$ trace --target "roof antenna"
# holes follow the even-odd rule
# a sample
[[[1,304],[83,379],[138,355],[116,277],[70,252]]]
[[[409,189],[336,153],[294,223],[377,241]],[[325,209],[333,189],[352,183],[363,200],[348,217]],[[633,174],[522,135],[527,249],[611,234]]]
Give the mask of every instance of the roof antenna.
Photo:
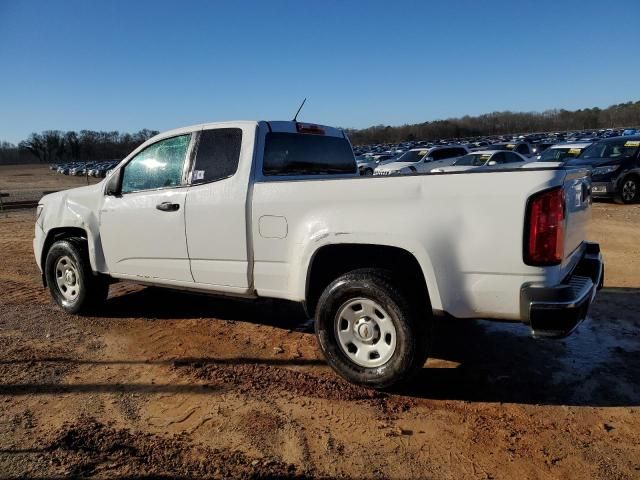
[[[292,121],[295,122],[297,121],[297,117],[304,105],[306,101],[306,97],[305,97],[296,113]]]

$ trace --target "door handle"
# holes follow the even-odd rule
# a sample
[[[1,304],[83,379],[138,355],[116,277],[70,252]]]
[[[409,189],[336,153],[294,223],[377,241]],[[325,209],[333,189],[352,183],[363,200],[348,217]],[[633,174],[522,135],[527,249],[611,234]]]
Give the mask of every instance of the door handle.
[[[179,204],[168,202],[163,202],[161,203],[156,205],[156,209],[167,212],[171,212],[179,210],[180,206]]]

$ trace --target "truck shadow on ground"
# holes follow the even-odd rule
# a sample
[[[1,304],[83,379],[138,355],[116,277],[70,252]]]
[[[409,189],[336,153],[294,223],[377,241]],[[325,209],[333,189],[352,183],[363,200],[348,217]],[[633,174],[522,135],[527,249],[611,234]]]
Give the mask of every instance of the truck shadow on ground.
[[[199,294],[154,287],[149,287],[132,292],[110,297],[102,309],[94,314],[99,317],[120,318],[139,318],[163,320],[172,320],[206,318],[254,323],[289,330],[313,332],[313,323],[309,319],[300,304],[292,302],[268,299],[247,299]]]
[[[533,339],[526,325],[505,323],[443,319],[436,322],[435,344],[432,349],[431,359],[409,388],[402,389],[404,394],[423,398],[537,404],[593,406],[639,406],[640,400],[640,288],[607,288],[600,292],[588,319],[570,336],[564,339]],[[446,361],[453,361],[458,365],[454,368],[447,368]]]
[[[568,339],[532,339],[527,325],[495,322],[443,319],[436,320],[434,343],[429,361],[410,385],[396,392],[408,396],[434,399],[590,406],[636,406],[640,404],[640,314],[640,288],[608,288],[601,291],[588,319]],[[297,304],[270,300],[250,301],[212,297],[152,288],[112,298],[101,315],[109,317],[140,317],[154,319],[213,318],[246,322],[311,333],[314,327]],[[309,365],[318,364],[317,360],[310,361]]]

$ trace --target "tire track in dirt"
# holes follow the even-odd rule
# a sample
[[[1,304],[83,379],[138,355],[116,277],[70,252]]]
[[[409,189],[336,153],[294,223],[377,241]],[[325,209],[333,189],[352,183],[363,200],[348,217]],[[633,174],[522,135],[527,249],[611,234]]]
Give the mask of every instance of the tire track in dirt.
[[[9,304],[21,304],[35,302],[42,304],[50,300],[49,292],[42,288],[42,286],[38,287],[30,283],[24,283],[9,279],[4,278],[0,278],[4,291],[0,304],[4,303]]]

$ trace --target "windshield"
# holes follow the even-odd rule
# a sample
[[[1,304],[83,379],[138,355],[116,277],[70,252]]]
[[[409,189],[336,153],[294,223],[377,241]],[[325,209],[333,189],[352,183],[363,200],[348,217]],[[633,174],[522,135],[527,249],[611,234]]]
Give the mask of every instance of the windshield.
[[[491,158],[491,154],[479,154],[468,154],[461,157],[453,164],[456,166],[482,166],[486,164],[489,160]]]
[[[599,142],[592,145],[588,148],[584,150],[580,157],[581,159],[600,158],[619,158],[630,157],[636,154],[640,145],[640,140],[631,140],[619,139],[621,140]]]
[[[429,150],[425,149],[426,150],[413,150],[409,151],[398,157],[396,161],[401,162],[416,162],[420,161],[425,157]]]
[[[583,149],[582,147],[576,147],[572,148],[566,147],[560,148],[552,148],[548,149],[542,153],[540,159],[537,161],[548,162],[563,162],[570,159],[577,157],[581,153]]]

